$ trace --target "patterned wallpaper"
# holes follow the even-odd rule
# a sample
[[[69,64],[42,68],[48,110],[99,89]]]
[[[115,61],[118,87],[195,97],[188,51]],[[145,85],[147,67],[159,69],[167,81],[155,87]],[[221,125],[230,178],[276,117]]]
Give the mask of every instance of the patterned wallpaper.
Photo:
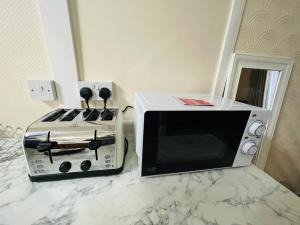
[[[261,54],[273,56],[294,57],[295,63],[288,86],[273,139],[266,166],[265,171],[292,190],[296,192],[300,193],[300,0],[247,0],[238,38],[235,52],[240,53]]]

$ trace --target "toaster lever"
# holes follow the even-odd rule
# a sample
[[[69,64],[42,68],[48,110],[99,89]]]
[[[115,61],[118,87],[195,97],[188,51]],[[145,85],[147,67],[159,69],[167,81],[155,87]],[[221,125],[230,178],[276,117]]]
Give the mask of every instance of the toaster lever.
[[[92,140],[88,143],[88,147],[90,150],[94,150],[95,151],[95,155],[97,161],[98,159],[98,155],[97,151],[99,147],[100,148],[102,144],[101,145],[101,140],[97,140],[97,130],[95,130],[94,133],[94,140]]]
[[[45,152],[50,150],[58,143],[54,142],[41,142],[43,143],[39,143],[38,147],[37,145],[37,150],[40,152]]]
[[[50,130],[47,135],[47,141],[45,142],[40,142],[37,147],[37,150],[40,152],[48,152],[49,158],[52,165],[53,162],[51,149],[57,145],[57,142],[50,142]]]

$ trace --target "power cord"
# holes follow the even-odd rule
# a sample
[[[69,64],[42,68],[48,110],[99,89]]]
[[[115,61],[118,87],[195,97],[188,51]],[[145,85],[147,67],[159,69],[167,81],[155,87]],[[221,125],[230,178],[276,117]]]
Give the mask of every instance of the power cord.
[[[128,148],[129,144],[128,145],[128,140],[125,136],[124,139],[124,153],[123,162],[122,171],[124,169],[125,165],[125,160],[128,152]]]
[[[86,104],[88,108],[89,111],[90,107],[88,101],[85,100]]]
[[[123,114],[125,112],[130,108],[135,108],[133,106],[129,105],[128,105],[122,110]]]
[[[128,152],[129,143],[127,138],[125,136],[124,139],[124,157],[123,168],[125,165],[125,159]],[[127,109],[132,108],[134,107],[129,105],[125,107],[122,111],[123,113],[126,112]]]
[[[125,136],[124,141],[124,143],[125,147],[124,145],[125,152],[125,156],[127,154],[128,150],[128,145],[129,147],[128,140]]]

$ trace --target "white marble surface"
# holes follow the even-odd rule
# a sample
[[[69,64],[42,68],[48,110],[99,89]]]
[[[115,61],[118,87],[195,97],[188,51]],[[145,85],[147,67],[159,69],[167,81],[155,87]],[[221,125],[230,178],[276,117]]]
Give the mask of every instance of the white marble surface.
[[[28,179],[20,142],[15,139],[1,139],[0,144],[0,225],[32,224],[39,225],[45,224],[66,225],[70,224],[75,225],[153,225],[157,224],[164,225],[199,225],[203,224],[216,225],[238,224],[253,225],[268,224],[273,225],[300,224],[300,199],[284,187],[260,170],[253,166],[245,168],[230,169],[150,178],[140,178],[136,166],[136,160],[134,152],[131,148],[127,156],[125,169],[121,175],[105,177],[98,177],[50,182],[38,183],[31,183]]]

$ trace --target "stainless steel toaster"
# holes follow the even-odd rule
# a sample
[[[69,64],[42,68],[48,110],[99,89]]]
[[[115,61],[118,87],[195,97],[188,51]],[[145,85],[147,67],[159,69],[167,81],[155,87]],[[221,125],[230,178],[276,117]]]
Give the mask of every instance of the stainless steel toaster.
[[[41,181],[56,180],[79,177],[106,175],[121,173],[124,163],[126,142],[124,142],[122,112],[117,108],[111,108],[109,109],[58,109],[45,115],[30,125],[25,132],[23,140],[23,147],[27,163],[29,177],[31,181]],[[105,110],[109,112],[110,118],[104,118]]]

